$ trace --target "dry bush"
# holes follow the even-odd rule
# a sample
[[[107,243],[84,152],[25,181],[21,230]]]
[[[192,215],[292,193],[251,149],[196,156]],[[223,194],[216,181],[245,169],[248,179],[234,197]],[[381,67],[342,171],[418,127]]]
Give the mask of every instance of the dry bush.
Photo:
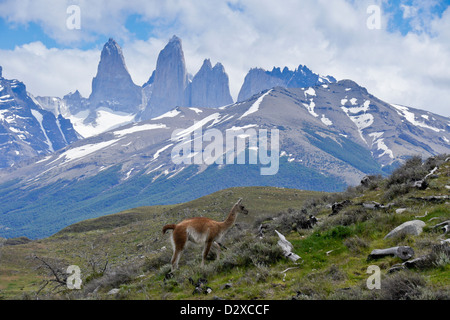
[[[415,300],[420,298],[423,294],[425,287],[426,283],[425,279],[421,275],[414,272],[407,271],[403,271],[394,274],[382,280],[380,293],[383,300]]]

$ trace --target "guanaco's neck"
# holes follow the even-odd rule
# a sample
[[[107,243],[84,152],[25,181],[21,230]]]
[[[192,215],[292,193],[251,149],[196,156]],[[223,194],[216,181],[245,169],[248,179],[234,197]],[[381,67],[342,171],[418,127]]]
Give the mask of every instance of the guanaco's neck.
[[[222,223],[222,226],[224,230],[226,230],[233,226],[233,225],[235,222],[238,214],[237,209],[237,205],[234,205],[227,217]]]

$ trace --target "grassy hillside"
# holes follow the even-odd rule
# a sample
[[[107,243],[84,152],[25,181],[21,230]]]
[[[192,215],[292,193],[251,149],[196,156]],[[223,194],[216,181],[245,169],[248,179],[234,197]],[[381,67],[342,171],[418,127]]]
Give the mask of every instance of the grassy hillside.
[[[161,237],[162,226],[168,223],[178,222],[187,217],[196,216],[206,216],[219,220],[223,219],[239,197],[244,198],[246,207],[251,211],[246,220],[239,218],[238,225],[244,225],[251,224],[254,219],[284,211],[291,207],[301,207],[306,200],[323,194],[319,192],[270,187],[243,187],[223,190],[186,203],[175,205],[140,207],[115,214],[87,220],[74,224],[47,238],[30,242],[22,245],[6,246],[0,247],[0,297],[6,298],[33,295],[42,286],[42,282],[51,271],[47,268],[36,270],[42,263],[32,256],[41,257],[64,269],[73,264],[80,266],[83,271],[83,276],[88,278],[96,274],[98,268],[106,263],[109,271],[136,263],[140,265],[148,260],[156,250],[166,246],[169,256],[171,251],[169,236]]]
[[[366,184],[351,188],[344,192],[331,194],[279,188],[259,187],[231,188],[182,204],[138,208],[74,224],[48,238],[21,244],[3,246],[0,250],[0,297],[4,299],[16,298],[109,299],[363,299],[450,299],[450,261],[449,234],[434,226],[450,219],[450,162],[445,155],[423,162],[415,157],[386,178],[373,176]],[[178,222],[191,216],[205,216],[220,220],[224,218],[233,204],[241,196],[249,212],[249,216],[239,216],[237,223],[225,237],[223,244],[229,249],[223,250],[218,261],[212,252],[204,269],[199,267],[201,248],[191,245],[180,259],[180,269],[171,274],[169,262],[172,252],[168,235],[160,235],[163,224]],[[390,256],[378,259],[367,259],[372,250],[409,245],[414,251],[414,258],[428,256],[424,263],[401,269],[403,261],[399,258]],[[69,265],[77,265],[81,268],[82,290],[69,290],[63,285],[59,286],[55,274],[64,281],[64,272]],[[384,238],[392,229],[409,220],[421,220],[426,224],[421,235],[401,234],[394,238]],[[294,262],[284,257],[275,230],[281,232],[292,243],[294,252],[302,258]],[[368,266],[378,266],[381,271],[381,289],[367,289]],[[426,176],[436,165],[439,169],[427,177],[425,188],[412,187],[413,182]],[[338,213],[332,214],[331,204],[349,200]],[[308,221],[311,214],[317,217],[318,223],[309,228]],[[196,288],[200,278],[207,282]],[[206,286],[213,290],[206,294]]]

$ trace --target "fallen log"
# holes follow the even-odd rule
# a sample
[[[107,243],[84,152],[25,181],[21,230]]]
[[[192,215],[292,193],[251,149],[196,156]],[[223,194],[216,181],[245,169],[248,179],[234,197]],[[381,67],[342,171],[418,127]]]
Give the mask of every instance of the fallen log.
[[[349,200],[343,200],[345,201],[337,202],[333,203],[332,206],[332,213],[328,215],[331,216],[338,214],[343,208],[352,204],[353,203]]]
[[[439,228],[443,231],[443,235],[446,235],[450,230],[450,220],[448,220],[434,226],[433,229],[435,229]]]
[[[367,209],[377,209],[382,207],[382,205],[380,203],[373,201],[369,202],[362,203],[362,206]]]
[[[416,181],[412,183],[412,187],[417,188],[420,190],[425,190],[428,186],[428,182],[425,180],[420,180]]]
[[[284,236],[276,230],[275,231],[279,237],[278,245],[281,247],[286,258],[288,258],[294,262],[301,258],[300,257],[300,256],[292,252],[293,246]]]
[[[407,260],[413,257],[414,255],[414,251],[411,247],[407,246],[396,246],[398,247],[393,247],[385,249],[375,249],[369,254],[368,259],[377,259],[382,258],[386,256],[392,256],[397,257],[403,260]]]
[[[417,197],[410,197],[410,199],[415,200],[419,200],[433,202],[444,202],[444,201],[449,199],[449,196],[447,195],[437,195],[439,196],[435,196]]]
[[[415,268],[424,268],[429,267],[432,263],[432,255],[430,254],[426,255],[424,255],[408,261],[405,261],[403,264],[404,267],[408,269]]]
[[[429,185],[427,181],[428,178],[433,178],[435,175],[435,173],[438,169],[438,167],[435,167],[421,180],[413,182],[412,186],[421,190],[425,190],[428,186]]]
[[[449,242],[445,241],[441,241],[441,243],[433,246],[430,253],[421,256],[411,260],[405,261],[401,264],[397,264],[391,267],[391,268],[388,272],[390,273],[404,269],[413,269],[411,268],[423,269],[433,267],[441,256],[444,255],[450,258],[450,247]]]

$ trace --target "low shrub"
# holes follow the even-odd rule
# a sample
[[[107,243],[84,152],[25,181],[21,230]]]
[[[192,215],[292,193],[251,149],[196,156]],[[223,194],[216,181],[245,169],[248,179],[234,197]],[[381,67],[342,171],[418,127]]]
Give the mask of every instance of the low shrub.
[[[398,168],[391,174],[387,180],[387,188],[393,185],[406,184],[423,179],[426,174],[428,174],[427,167],[422,165],[422,160],[420,156],[413,156],[406,161],[405,164]]]
[[[123,284],[127,283],[135,278],[138,274],[141,268],[140,266],[133,264],[130,265],[122,266],[108,272],[99,277],[93,279],[89,282],[85,284],[84,289],[84,293],[90,293],[96,290],[101,289],[109,289],[118,287]]]
[[[344,240],[344,244],[350,251],[351,252],[355,254],[359,254],[362,253],[363,250],[368,248],[369,246],[368,242],[361,238],[357,236],[353,236],[355,237],[350,237]]]
[[[426,282],[422,275],[409,271],[403,271],[392,275],[382,280],[381,285],[381,289],[380,293],[383,300],[414,300],[419,299],[423,294],[423,292]]]

